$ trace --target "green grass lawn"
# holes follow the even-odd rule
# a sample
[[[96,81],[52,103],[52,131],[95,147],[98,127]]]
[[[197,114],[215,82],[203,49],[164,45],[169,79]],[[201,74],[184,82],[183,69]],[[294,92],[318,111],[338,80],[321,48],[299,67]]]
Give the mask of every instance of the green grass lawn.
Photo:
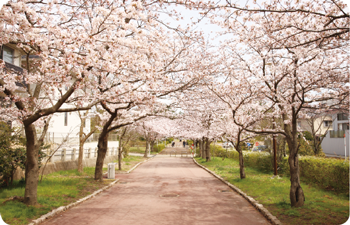
[[[37,197],[38,195],[38,205],[34,206],[27,206],[21,202],[17,201],[5,201],[14,196],[24,196],[24,183],[19,181],[14,181],[14,185],[12,187],[0,189],[0,212],[1,216],[5,222],[12,225],[23,224],[27,224],[31,222],[31,220],[35,219],[49,212],[54,209],[64,205],[67,205],[80,199],[107,185],[113,181],[105,179],[103,182],[93,180],[95,168],[91,167],[87,168],[84,168],[84,172],[80,173],[76,170],[60,171],[44,176],[43,181],[38,186]],[[123,159],[123,170],[126,171],[130,169],[139,162],[145,159],[142,157],[130,156],[127,158]]]
[[[136,164],[145,160],[145,158],[140,156],[133,156],[129,155],[127,158],[123,158],[121,165],[122,169],[122,170],[120,171],[125,172],[129,170],[135,166]],[[118,160],[115,160],[114,163],[117,163],[115,169],[116,167],[116,173],[118,173]],[[104,168],[104,171],[107,171],[107,168]]]
[[[130,147],[129,150],[130,153],[135,153],[144,154],[145,152],[145,147]],[[151,155],[157,154],[157,152],[155,152],[151,151]]]
[[[336,225],[345,223],[349,217],[349,194],[323,190],[315,185],[303,182],[301,183],[306,199],[304,206],[299,208],[291,208],[289,199],[290,181],[288,177],[281,177],[281,179],[270,179],[274,174],[266,174],[251,168],[245,167],[246,179],[239,179],[239,165],[238,161],[231,159],[214,158],[209,163],[200,158],[196,158],[197,162],[213,171],[261,203],[275,216],[284,224],[291,224],[295,225],[306,224],[323,224],[325,225],[336,224]]]

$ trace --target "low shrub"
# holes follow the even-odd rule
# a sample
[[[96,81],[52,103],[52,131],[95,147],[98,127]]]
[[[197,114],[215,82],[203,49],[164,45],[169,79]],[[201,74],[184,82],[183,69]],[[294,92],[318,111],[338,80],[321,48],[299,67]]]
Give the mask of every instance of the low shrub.
[[[173,142],[174,140],[174,138],[166,138],[166,143],[169,144]]]
[[[238,160],[238,152],[235,150],[230,149],[226,149],[219,145],[210,145],[210,150],[211,154],[213,157],[232,158],[237,158]]]
[[[158,153],[164,149],[165,147],[165,145],[163,144],[157,144],[159,145],[154,145],[153,147],[153,151]]]
[[[343,160],[311,156],[300,156],[299,161],[300,175],[301,179],[307,183],[312,183],[316,184],[321,187],[328,190],[332,190],[343,193],[349,193],[349,166],[348,162],[344,162]],[[267,173],[273,173],[273,155],[263,152],[244,152],[244,162],[245,166],[254,168],[260,171]],[[278,175],[290,177],[290,172],[289,168],[288,157],[284,157],[278,164]],[[238,152],[229,152],[232,154],[228,157],[238,160]]]
[[[311,156],[315,155],[311,145],[303,138],[299,138],[299,143],[300,145],[298,153],[300,155],[306,156],[307,155]]]
[[[249,152],[245,154],[244,153],[243,157],[245,165],[251,167],[256,168],[261,171],[264,172],[268,172],[266,173],[273,171],[273,166],[272,155],[266,152]]]
[[[342,160],[329,158],[324,158],[308,156],[303,156],[305,157],[300,157],[299,163],[300,167],[300,174],[303,179],[311,181],[326,189],[333,190],[340,192],[345,192],[349,193],[349,163]]]

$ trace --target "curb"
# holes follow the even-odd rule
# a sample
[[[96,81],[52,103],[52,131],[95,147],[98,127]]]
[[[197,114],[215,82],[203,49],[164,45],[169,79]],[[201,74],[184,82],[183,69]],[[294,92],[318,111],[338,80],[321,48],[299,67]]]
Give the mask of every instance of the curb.
[[[108,185],[96,191],[92,194],[80,199],[77,201],[66,206],[62,206],[56,209],[55,209],[48,213],[44,215],[43,215],[37,219],[32,221],[33,222],[27,225],[33,225],[41,223],[50,218],[75,206],[93,197],[94,197],[98,194],[107,189],[119,181],[119,179],[117,179]]]
[[[144,163],[154,158],[156,156],[152,156],[154,157],[151,157],[141,162],[140,162],[137,164],[132,168],[126,172],[127,174],[131,172],[137,168],[137,167],[143,163]]]
[[[264,217],[268,219],[273,225],[282,225],[282,223],[266,209],[263,205],[258,203],[258,201],[257,201],[232,184],[228,182],[214,172],[201,165],[193,158],[194,163],[198,166],[202,168],[227,185],[236,192],[242,196],[256,208],[262,213]]]

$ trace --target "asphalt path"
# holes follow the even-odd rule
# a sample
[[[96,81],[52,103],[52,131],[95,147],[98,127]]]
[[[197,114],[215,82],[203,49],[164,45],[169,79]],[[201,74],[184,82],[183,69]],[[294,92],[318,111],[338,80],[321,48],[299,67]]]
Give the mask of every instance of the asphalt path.
[[[95,197],[84,202],[48,220],[43,224],[64,225],[72,224],[77,225],[95,225],[99,224],[108,225],[110,224],[137,225],[209,225],[215,224],[220,225],[229,224],[231,225],[270,224],[251,204],[238,194],[234,192],[226,185],[201,168],[194,164],[193,159],[189,157],[169,157],[169,155],[158,155],[147,162],[142,164],[132,172],[128,174],[117,174],[116,178],[121,180],[113,186]]]

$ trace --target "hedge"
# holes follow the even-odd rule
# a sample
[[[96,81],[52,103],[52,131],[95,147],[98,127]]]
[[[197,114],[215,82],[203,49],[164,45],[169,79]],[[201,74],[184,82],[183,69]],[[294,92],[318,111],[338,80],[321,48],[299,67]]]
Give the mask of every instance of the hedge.
[[[300,176],[303,181],[307,183],[313,183],[325,189],[345,193],[349,193],[349,162],[339,159],[310,156],[299,156],[299,162]],[[271,173],[273,172],[273,156],[266,152],[253,152],[243,151],[245,166],[254,168],[262,172]],[[216,146],[211,149],[214,156],[231,158],[237,160],[239,159],[239,155],[237,151],[227,151],[224,149]],[[288,157],[284,157],[281,162],[278,163],[278,174],[281,176],[290,176]]]
[[[153,147],[153,151],[158,153],[164,149],[165,147],[165,145],[163,144],[157,144],[159,145],[154,145]]]

